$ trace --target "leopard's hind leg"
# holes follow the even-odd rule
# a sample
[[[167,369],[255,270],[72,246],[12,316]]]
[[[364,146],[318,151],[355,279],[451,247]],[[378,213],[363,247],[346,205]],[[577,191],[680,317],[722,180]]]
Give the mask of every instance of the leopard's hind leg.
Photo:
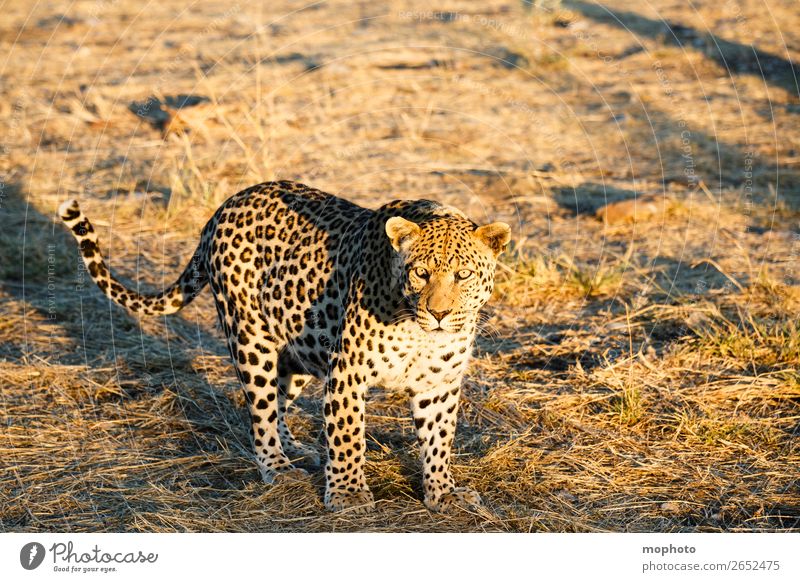
[[[278,429],[284,452],[293,461],[301,459],[308,465],[317,466],[321,463],[319,452],[312,447],[301,443],[295,439],[287,423],[288,409],[304,388],[313,380],[313,376],[287,373],[279,373],[278,380],[279,389],[278,400]]]
[[[269,331],[270,327],[258,308],[240,306],[235,295],[222,293],[223,286],[212,284],[219,316],[227,338],[231,355],[237,375],[244,388],[251,420],[250,433],[256,460],[263,479],[266,483],[272,483],[279,474],[300,470],[295,468],[283,449],[278,426],[278,360],[279,346]]]

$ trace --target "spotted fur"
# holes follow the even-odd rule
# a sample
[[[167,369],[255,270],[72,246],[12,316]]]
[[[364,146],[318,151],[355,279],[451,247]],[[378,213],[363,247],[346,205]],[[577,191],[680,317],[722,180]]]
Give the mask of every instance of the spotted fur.
[[[372,211],[298,183],[268,182],[244,190],[225,201],[203,229],[197,249],[179,279],[163,292],[149,296],[127,289],[109,271],[100,252],[95,231],[74,200],[62,204],[58,212],[79,243],[84,262],[97,285],[113,301],[135,313],[153,315],[174,313],[190,302],[206,284],[210,285],[238,377],[244,388],[251,418],[251,435],[258,465],[267,483],[279,475],[298,471],[292,463],[302,457],[318,463],[317,451],[294,440],[286,421],[287,408],[313,377],[324,379],[324,425],[327,445],[325,505],[332,510],[366,511],[375,506],[363,470],[366,449],[364,419],[366,390],[370,385],[408,392],[421,453],[425,506],[443,512],[459,505],[480,505],[477,492],[455,486],[450,467],[460,388],[474,338],[479,310],[492,294],[496,258],[509,240],[509,227],[501,222],[479,227],[455,209],[431,201],[395,201]]]

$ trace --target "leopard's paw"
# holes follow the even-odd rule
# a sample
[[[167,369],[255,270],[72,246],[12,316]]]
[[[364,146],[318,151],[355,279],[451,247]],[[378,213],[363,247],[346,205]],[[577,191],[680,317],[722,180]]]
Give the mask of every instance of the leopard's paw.
[[[311,477],[307,471],[298,467],[292,467],[292,468],[278,472],[274,479],[273,484],[277,484],[301,481],[310,481]]]
[[[479,494],[471,488],[462,487],[454,489],[435,498],[426,497],[424,502],[427,508],[433,511],[445,513],[453,513],[462,510],[474,510],[483,508],[483,504]]]
[[[284,483],[289,481],[306,480],[310,479],[308,472],[301,468],[295,467],[290,464],[277,469],[273,468],[267,467],[259,463],[259,469],[263,482],[269,485],[276,485],[280,483]]]
[[[372,493],[367,489],[355,492],[341,491],[326,491],[324,500],[326,508],[332,511],[343,512],[350,514],[366,514],[375,510],[375,503]]]
[[[295,462],[312,467],[319,467],[321,463],[321,457],[319,452],[310,446],[305,445],[295,442],[296,443],[284,447],[284,450],[288,456]]]

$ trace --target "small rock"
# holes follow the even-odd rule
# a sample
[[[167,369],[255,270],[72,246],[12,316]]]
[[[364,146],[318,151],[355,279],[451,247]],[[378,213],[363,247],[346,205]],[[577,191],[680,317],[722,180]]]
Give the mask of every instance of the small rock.
[[[523,68],[529,65],[528,59],[520,53],[512,51],[502,45],[485,49],[483,53],[493,59],[493,65],[499,66],[508,69]]]
[[[608,224],[617,224],[643,221],[657,215],[663,214],[664,210],[663,202],[660,202],[652,197],[641,197],[628,200],[610,203],[598,209],[595,213],[596,218],[603,221]]]
[[[172,95],[164,96],[164,102],[153,96],[142,102],[130,102],[128,108],[133,114],[147,121],[155,128],[167,134],[174,119],[175,114],[178,110],[186,108],[195,107],[199,105],[209,103],[210,99],[204,96],[185,94]]]

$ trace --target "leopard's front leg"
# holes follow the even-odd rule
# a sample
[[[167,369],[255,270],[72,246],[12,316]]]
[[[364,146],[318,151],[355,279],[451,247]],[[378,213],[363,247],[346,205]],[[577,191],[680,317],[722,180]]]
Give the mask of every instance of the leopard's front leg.
[[[366,374],[352,366],[355,360],[342,353],[332,361],[325,387],[324,417],[327,446],[327,460],[325,468],[326,486],[324,501],[327,508],[334,511],[347,510],[356,513],[365,513],[374,509],[375,505],[364,476],[364,464],[366,448],[365,433],[365,414]]]
[[[411,400],[414,419],[423,467],[424,504],[433,511],[449,512],[459,508],[477,507],[481,505],[481,499],[477,492],[468,488],[457,488],[450,471],[451,453],[456,427],[456,422],[460,391],[460,378],[458,383],[446,384],[413,395]]]

